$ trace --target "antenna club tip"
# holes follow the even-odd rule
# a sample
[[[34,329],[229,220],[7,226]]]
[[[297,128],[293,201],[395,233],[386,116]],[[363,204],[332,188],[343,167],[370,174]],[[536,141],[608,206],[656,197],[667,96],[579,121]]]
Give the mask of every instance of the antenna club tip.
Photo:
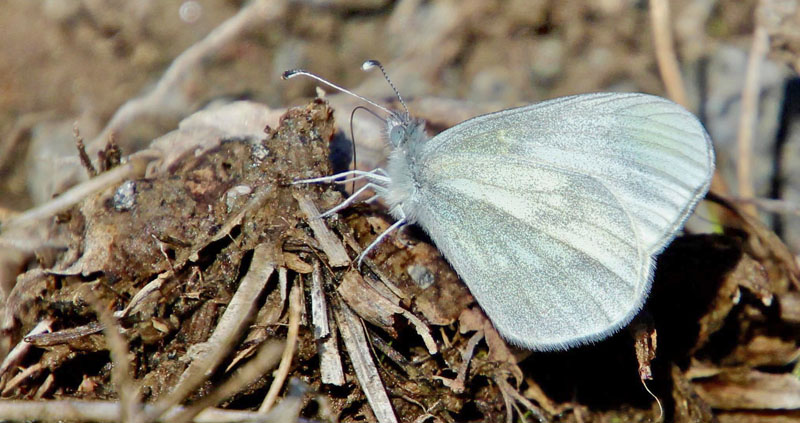
[[[368,60],[363,63],[361,67],[363,71],[367,71],[374,68],[381,68],[382,66],[380,62],[376,60]]]
[[[303,71],[299,69],[293,69],[285,71],[281,76],[281,79],[286,80],[287,80],[295,76],[299,73],[302,73]]]

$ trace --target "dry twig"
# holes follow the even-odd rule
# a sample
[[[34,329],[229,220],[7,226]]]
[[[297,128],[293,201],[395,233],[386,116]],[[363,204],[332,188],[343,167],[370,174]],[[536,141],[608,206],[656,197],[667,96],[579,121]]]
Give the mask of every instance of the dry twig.
[[[758,112],[758,103],[760,88],[760,68],[769,49],[769,36],[758,15],[765,6],[761,1],[756,11],[756,26],[754,31],[744,84],[742,91],[741,112],[739,123],[737,141],[737,183],[739,196],[745,198],[751,198],[755,196],[752,178],[752,146]],[[751,204],[746,204],[741,207],[744,212],[755,216],[757,212],[755,206]]]
[[[295,284],[290,292],[289,305],[289,325],[286,342],[278,370],[267,394],[259,409],[260,413],[268,413],[272,407],[288,375],[296,347],[299,334],[301,307],[300,297],[302,292],[299,284]]]
[[[656,57],[661,75],[664,82],[667,94],[673,101],[687,108],[689,107],[684,85],[676,56],[670,23],[669,1],[665,0],[650,0],[650,14],[654,40]]]
[[[5,357],[0,365],[0,377],[5,375],[9,368],[18,364],[24,357],[30,349],[32,344],[26,340],[28,337],[50,332],[52,329],[53,319],[47,318],[39,322]]]
[[[91,152],[99,150],[111,134],[142,115],[150,114],[158,110],[164,110],[166,104],[175,103],[175,97],[179,95],[180,85],[184,79],[205,60],[238,37],[245,31],[257,25],[264,25],[268,22],[280,18],[284,13],[287,2],[282,0],[255,0],[243,8],[235,15],[214,29],[202,40],[196,43],[179,55],[172,63],[159,80],[154,89],[145,95],[128,101],[118,109],[104,128],[88,145]]]
[[[19,215],[5,225],[9,227],[17,227],[27,225],[42,219],[50,217],[71,207],[86,198],[106,188],[117,184],[127,179],[143,175],[147,164],[158,157],[158,153],[154,152],[141,151],[135,155],[131,156],[131,160],[124,165],[119,166],[71,188],[54,199],[29,210]]]
[[[350,263],[350,259],[346,251],[339,238],[335,236],[322,219],[319,218],[320,212],[305,194],[296,191],[294,197],[297,200],[301,210],[306,214],[308,223],[319,243],[320,247],[328,257],[328,262],[330,266],[337,267],[345,266]]]
[[[95,296],[93,292],[89,291],[88,300],[93,307],[103,327],[103,331],[110,354],[113,366],[112,371],[112,379],[120,399],[120,421],[124,422],[139,423],[144,421],[143,408],[139,395],[138,385],[132,378],[132,370],[128,356],[130,352],[128,343],[120,332],[121,328],[116,318],[107,310],[105,305]]]
[[[336,330],[331,330],[329,310],[323,287],[324,283],[320,262],[315,260],[312,276],[311,296],[312,318],[312,323],[314,330],[314,337],[316,342],[320,364],[320,372],[322,383],[331,384],[338,386],[344,385],[345,381],[344,373],[341,362]]]
[[[185,423],[191,421],[204,410],[241,391],[260,377],[277,363],[280,356],[280,351],[283,349],[282,342],[271,341],[264,344],[259,350],[255,357],[239,370],[228,380],[221,386],[213,391],[208,395],[195,402],[170,421],[174,423]]]
[[[173,391],[163,400],[158,402],[149,415],[151,421],[155,420],[171,407],[180,403],[209,376],[229,352],[229,347],[232,346],[246,324],[254,313],[257,301],[269,278],[275,270],[276,261],[272,253],[273,248],[269,245],[260,244],[255,249],[250,269],[244,277],[212,334],[206,342],[197,346],[197,352],[191,364],[187,367]]]
[[[120,404],[115,401],[92,401],[72,400],[50,401],[0,401],[0,421],[40,421],[57,422],[70,421],[93,422],[118,422]],[[234,411],[212,408],[207,408],[192,419],[197,423],[231,423],[240,422],[255,423],[259,422],[270,423],[279,423],[271,416],[265,416],[256,412]],[[184,407],[177,406],[170,409],[159,422],[172,422],[173,416],[184,411]],[[146,406],[144,411],[148,414],[153,414],[154,406]]]
[[[334,312],[338,326],[359,383],[379,423],[397,423],[398,421],[388,396],[379,375],[371,354],[363,324],[357,315],[342,301],[337,298],[334,302]]]

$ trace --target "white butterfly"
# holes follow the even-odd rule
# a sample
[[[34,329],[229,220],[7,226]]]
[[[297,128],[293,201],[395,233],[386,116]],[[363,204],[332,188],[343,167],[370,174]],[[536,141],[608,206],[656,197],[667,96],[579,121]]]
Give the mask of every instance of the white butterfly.
[[[410,118],[408,113],[392,112],[360,96],[356,96],[388,113],[387,130],[393,148],[386,170],[356,171],[301,182],[328,182],[344,176],[368,181],[367,185],[329,213],[349,205],[364,189],[372,189],[385,200],[397,222],[364,251],[368,251],[391,230],[411,222],[421,226],[459,274],[500,333],[511,343],[535,350],[562,349],[604,338],[628,323],[640,309],[650,288],[656,257],[675,236],[699,200],[707,193],[714,168],[714,155],[710,137],[696,117],[677,104],[657,96],[633,93],[598,93],[566,97],[484,115],[465,121],[428,140],[422,121]],[[355,94],[306,71],[294,70],[283,74],[287,77],[306,75],[349,94]],[[363,68],[380,67],[376,61],[368,61]]]

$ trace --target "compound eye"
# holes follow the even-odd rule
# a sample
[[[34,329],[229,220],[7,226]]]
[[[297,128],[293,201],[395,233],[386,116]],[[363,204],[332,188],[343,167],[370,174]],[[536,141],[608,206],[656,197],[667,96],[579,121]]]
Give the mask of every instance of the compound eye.
[[[405,129],[403,125],[396,125],[392,126],[389,132],[389,140],[393,146],[397,146],[401,145],[404,141],[405,135]]]

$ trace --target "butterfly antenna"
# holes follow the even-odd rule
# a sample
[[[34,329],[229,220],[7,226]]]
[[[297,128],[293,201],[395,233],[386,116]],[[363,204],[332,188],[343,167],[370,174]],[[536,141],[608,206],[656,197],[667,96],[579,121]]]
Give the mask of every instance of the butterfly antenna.
[[[385,79],[392,89],[397,97],[403,108],[405,110],[406,116],[409,116],[410,114],[405,102],[397,89],[388,76],[386,70],[379,61],[375,60],[367,60],[362,65],[362,70],[366,71],[370,70],[374,68],[378,68],[383,75]]]
[[[356,170],[357,165],[356,152],[355,134],[353,125],[355,112],[360,108],[363,108],[363,106],[358,106],[351,111],[350,121],[349,123],[351,136],[352,156],[352,160],[353,170]],[[355,193],[355,180],[353,180],[351,184],[351,191]]]
[[[327,80],[317,75],[301,69],[286,70],[282,75],[282,79],[287,80],[300,75],[308,77],[330,87],[359,99],[391,115],[393,112],[386,108],[368,99],[342,87]]]
[[[365,111],[369,113],[382,122],[387,123],[387,121],[372,110],[363,106],[357,106],[352,110],[349,123],[351,136],[352,148],[352,154],[353,170],[356,170],[357,159],[356,158],[356,148],[354,126],[353,124],[356,111],[361,110]],[[355,179],[351,186],[351,190],[355,193]]]

